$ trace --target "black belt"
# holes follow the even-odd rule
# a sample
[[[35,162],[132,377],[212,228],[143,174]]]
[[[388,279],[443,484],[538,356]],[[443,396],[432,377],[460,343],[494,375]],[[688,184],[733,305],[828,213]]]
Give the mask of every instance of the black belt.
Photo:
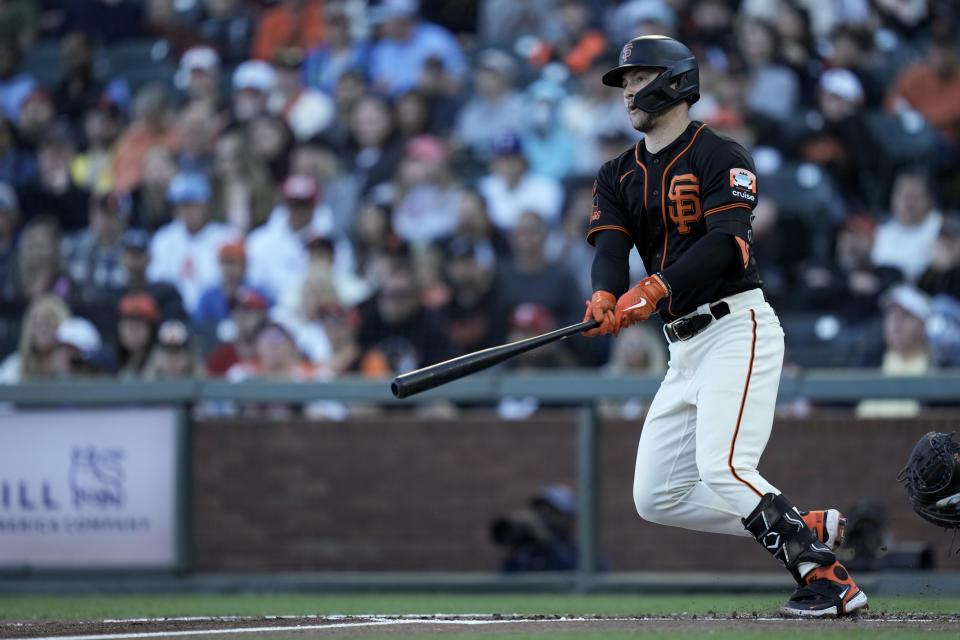
[[[730,310],[727,303],[723,301],[709,305],[710,314],[701,314],[685,317],[668,324],[664,325],[664,334],[669,342],[687,341],[705,329],[712,322],[729,314]]]

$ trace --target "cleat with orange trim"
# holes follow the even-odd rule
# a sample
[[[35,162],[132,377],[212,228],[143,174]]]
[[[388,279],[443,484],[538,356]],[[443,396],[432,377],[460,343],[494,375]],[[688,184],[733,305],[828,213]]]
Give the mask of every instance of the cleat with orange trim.
[[[805,584],[797,588],[788,602],[781,606],[780,614],[790,617],[840,617],[854,614],[867,606],[867,596],[857,587],[843,565],[838,562],[832,564],[815,568],[804,577]]]
[[[829,509],[825,510],[801,511],[801,516],[808,527],[820,541],[832,550],[836,550],[844,541],[844,531],[846,524],[846,518],[836,509]]]

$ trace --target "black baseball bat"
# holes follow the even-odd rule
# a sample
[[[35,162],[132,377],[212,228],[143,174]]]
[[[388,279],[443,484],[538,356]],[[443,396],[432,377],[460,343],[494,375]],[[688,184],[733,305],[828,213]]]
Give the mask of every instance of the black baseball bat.
[[[422,368],[396,377],[391,384],[391,391],[396,398],[404,398],[441,385],[493,366],[510,358],[547,344],[597,327],[599,323],[595,320],[590,320],[511,343],[485,349]]]

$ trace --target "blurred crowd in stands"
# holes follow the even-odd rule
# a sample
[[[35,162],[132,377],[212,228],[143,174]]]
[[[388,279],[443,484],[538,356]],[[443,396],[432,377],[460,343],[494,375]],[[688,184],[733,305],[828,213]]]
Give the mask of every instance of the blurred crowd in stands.
[[[0,3],[0,377],[3,383],[78,376],[160,379],[187,376],[308,380],[344,375],[385,376],[579,321],[589,296],[592,251],[584,240],[597,168],[640,140],[630,127],[620,92],[599,82],[627,39],[644,34],[671,34],[689,45],[700,59],[701,97],[691,113],[752,150],[760,183],[753,242],[768,295],[786,327],[789,367],[881,367],[889,373],[918,373],[960,364],[960,8],[950,0],[339,0],[6,0]],[[518,368],[602,366],[612,371],[662,371],[666,349],[654,320],[611,339],[571,340],[532,352],[508,364]]]

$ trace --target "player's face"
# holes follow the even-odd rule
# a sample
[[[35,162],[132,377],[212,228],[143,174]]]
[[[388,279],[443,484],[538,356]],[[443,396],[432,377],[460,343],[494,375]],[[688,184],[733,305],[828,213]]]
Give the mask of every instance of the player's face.
[[[649,132],[654,128],[660,117],[660,113],[648,113],[634,106],[633,102],[634,96],[656,78],[661,70],[653,67],[639,67],[625,71],[622,77],[623,93],[624,102],[633,127],[641,132]]]

